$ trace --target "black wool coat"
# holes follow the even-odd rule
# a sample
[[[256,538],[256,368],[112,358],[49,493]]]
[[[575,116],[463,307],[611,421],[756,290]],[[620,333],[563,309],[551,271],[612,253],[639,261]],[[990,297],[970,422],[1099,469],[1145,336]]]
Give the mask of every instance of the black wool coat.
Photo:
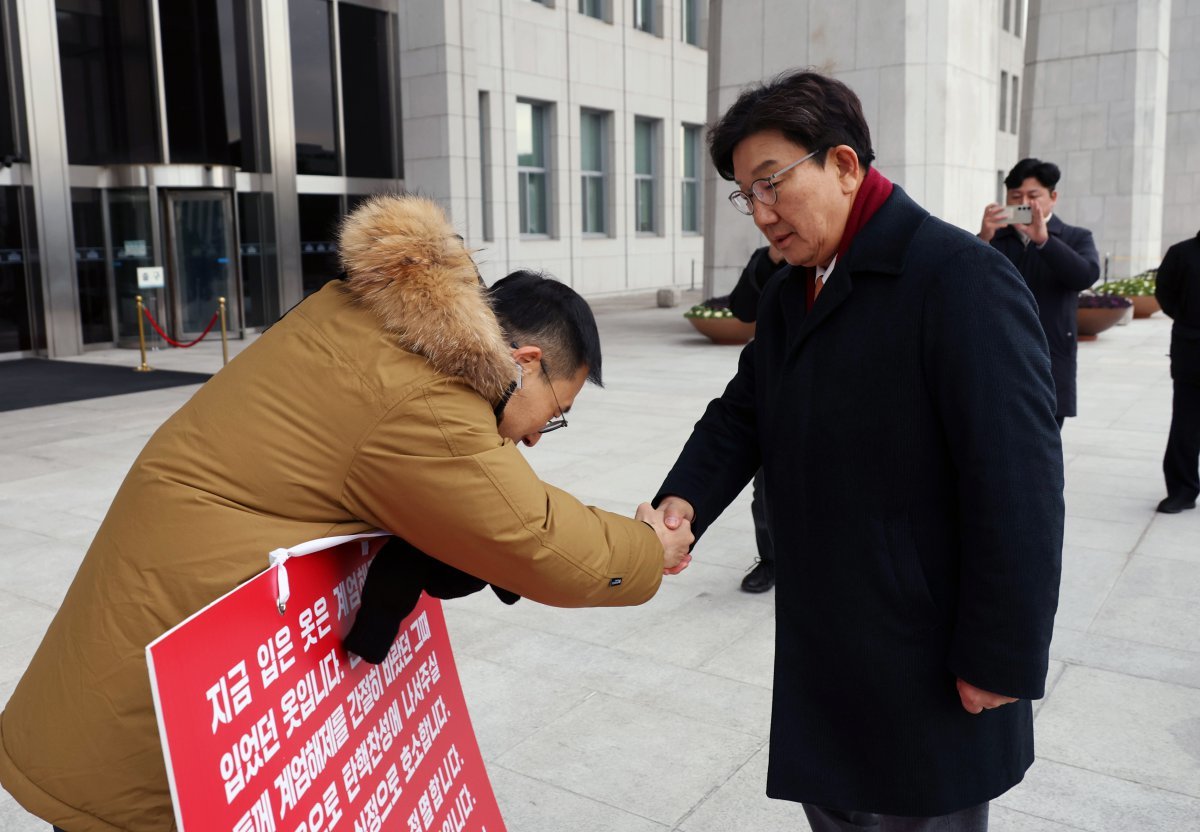
[[[1156,296],[1165,313],[1174,320],[1171,341],[1171,373],[1173,380],[1200,386],[1200,236],[1170,246],[1157,273]]]
[[[1057,417],[1072,417],[1076,416],[1077,324],[1078,293],[1094,284],[1100,275],[1099,255],[1091,232],[1084,228],[1067,225],[1055,215],[1047,223],[1049,238],[1043,248],[1024,244],[1015,229],[1005,227],[998,230],[990,243],[1015,265],[1029,287],[1038,305],[1039,317],[1049,345],[1052,371],[1057,394]]]
[[[757,336],[743,351],[736,376],[701,418],[655,501],[669,494],[689,499],[696,511],[695,533],[701,536],[762,464],[777,560],[775,672],[767,794],[842,809],[920,816],[941,815],[989,800],[1018,783],[1034,758],[1030,699],[1042,697],[1058,593],[1063,526],[1063,465],[1047,348],[1031,294],[1009,261],[978,239],[930,216],[897,187],[839,260],[811,311],[806,313],[804,269],[789,269],[771,278],[758,311]],[[975,716],[961,708],[955,677],[1022,701]]]
[[[750,323],[755,322],[759,303],[764,288],[774,274],[782,269],[789,268],[786,263],[776,264],[770,259],[768,247],[763,246],[752,254],[729,297],[729,307],[734,316],[743,322]]]

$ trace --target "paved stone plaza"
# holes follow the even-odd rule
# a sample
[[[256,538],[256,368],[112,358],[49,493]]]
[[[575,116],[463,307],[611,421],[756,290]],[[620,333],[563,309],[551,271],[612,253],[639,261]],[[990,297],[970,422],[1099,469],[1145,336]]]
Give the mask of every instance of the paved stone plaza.
[[[748,596],[737,589],[755,554],[747,492],[697,546],[694,565],[640,609],[556,610],[524,601],[508,609],[487,592],[445,605],[477,734],[508,826],[515,832],[731,832],[801,832],[807,828],[799,807],[764,797],[772,661],[773,595]],[[1152,511],[1164,493],[1159,466],[1169,421],[1171,391],[1166,356],[1170,322],[1160,316],[1119,327],[1080,347],[1080,418],[1068,420],[1064,434],[1068,514],[1062,590],[1047,696],[1037,713],[1037,762],[1025,782],[993,804],[993,832],[1200,830],[1200,510],[1168,517]],[[195,390],[183,387],[0,414],[0,704],[6,701],[44,631],[126,470],[152,431]],[[677,309],[657,310],[645,296],[596,302],[605,346],[606,390],[586,389],[572,412],[569,429],[549,435],[528,457],[544,478],[599,506],[626,513],[653,494],[706,403],[733,373],[739,349],[713,346],[694,334]],[[211,371],[220,366],[220,344],[206,343],[192,350],[151,356],[160,368]],[[0,792],[0,831],[47,830]],[[136,366],[137,353],[113,350],[74,359]]]

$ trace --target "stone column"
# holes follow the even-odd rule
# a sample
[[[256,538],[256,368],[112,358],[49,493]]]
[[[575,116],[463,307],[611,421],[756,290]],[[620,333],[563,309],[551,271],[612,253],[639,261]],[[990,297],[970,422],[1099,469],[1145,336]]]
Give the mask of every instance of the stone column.
[[[744,87],[788,69],[812,66],[847,83],[860,96],[877,157],[875,165],[933,214],[975,232],[983,206],[995,197],[999,71],[1000,15],[996,4],[961,3],[954,0],[908,0],[888,4],[877,0],[848,0],[835,4],[790,0],[711,1],[709,15],[710,74],[709,123],[720,117]],[[724,197],[733,187],[710,170],[705,227],[705,294],[725,294],[733,286],[750,253],[764,242],[750,219],[736,216]]]
[[[1021,141],[1022,154],[1053,161],[1063,169],[1058,212],[1065,222],[1091,228],[1102,256],[1109,255],[1109,276],[1121,278],[1157,264],[1161,252],[1170,14],[1171,0],[1031,0],[1025,72],[1034,94],[1026,99]]]
[[[1195,235],[1200,231],[1200,2],[1196,0],[1174,0],[1172,6],[1171,45],[1167,102],[1167,114],[1162,249]]]

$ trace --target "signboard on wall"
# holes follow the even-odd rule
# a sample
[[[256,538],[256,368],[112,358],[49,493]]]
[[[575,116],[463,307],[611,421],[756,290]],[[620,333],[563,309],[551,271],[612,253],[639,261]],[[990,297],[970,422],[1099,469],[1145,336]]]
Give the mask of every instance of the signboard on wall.
[[[368,565],[385,537],[333,538],[271,554],[276,564],[158,638],[146,650],[179,832],[300,832],[400,830],[406,832],[503,832],[504,827],[471,726],[453,658],[440,602],[423,595],[383,663],[373,666],[347,653],[341,645],[360,603]]]

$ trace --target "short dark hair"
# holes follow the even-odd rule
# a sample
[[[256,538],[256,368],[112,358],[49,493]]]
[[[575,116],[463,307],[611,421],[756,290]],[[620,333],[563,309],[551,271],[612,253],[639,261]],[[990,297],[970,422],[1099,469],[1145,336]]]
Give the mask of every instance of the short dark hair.
[[[732,156],[737,145],[748,136],[768,130],[778,130],[790,141],[811,151],[824,150],[839,145],[847,145],[854,149],[864,170],[868,170],[875,155],[871,146],[870,132],[858,96],[844,83],[810,70],[793,70],[778,75],[756,87],[745,90],[708,133],[710,156],[718,172],[726,181],[734,178]],[[824,155],[818,155],[814,160],[824,167]]]
[[[1011,189],[1018,188],[1028,178],[1034,178],[1050,191],[1054,191],[1061,176],[1060,169],[1055,164],[1034,158],[1025,158],[1018,162],[1012,169],[1004,180],[1006,188]]]
[[[519,345],[536,345],[542,349],[548,374],[555,378],[572,378],[583,365],[588,369],[588,380],[602,388],[602,361],[599,335],[594,315],[585,300],[570,287],[544,274],[526,270],[518,270],[497,281],[487,291],[492,308],[508,340]]]

